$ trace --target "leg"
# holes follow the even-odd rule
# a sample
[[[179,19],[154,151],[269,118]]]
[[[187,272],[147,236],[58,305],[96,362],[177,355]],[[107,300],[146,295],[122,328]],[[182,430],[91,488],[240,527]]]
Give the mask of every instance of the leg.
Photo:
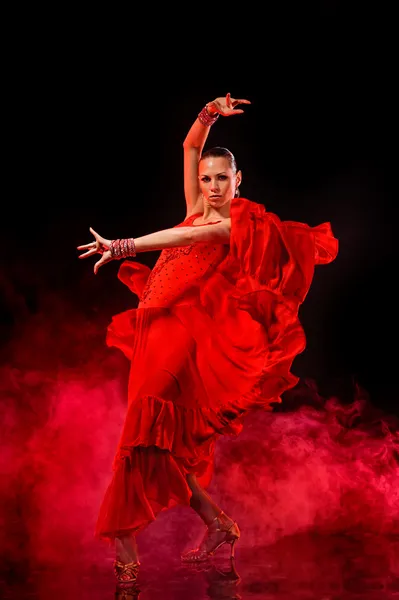
[[[190,474],[187,478],[188,485],[192,491],[192,496],[190,502],[191,507],[197,512],[207,526],[207,530],[204,537],[197,548],[184,553],[181,557],[184,562],[197,562],[206,560],[210,556],[220,547],[226,543],[231,545],[231,557],[234,557],[234,545],[240,537],[240,531],[236,523],[226,515],[220,508],[200,486],[195,476]]]
[[[118,581],[123,584],[135,584],[137,580],[138,570],[140,564],[138,558],[137,542],[135,536],[131,535],[132,536],[125,536],[115,539],[116,559],[114,563],[114,572]]]
[[[117,560],[123,563],[138,562],[138,552],[136,539],[133,535],[131,536],[124,536],[120,538],[115,538],[115,544],[116,556]]]
[[[224,522],[231,524],[234,522],[223,514],[221,508],[215,503],[207,493],[199,484],[195,475],[190,473],[187,477],[187,482],[192,492],[190,503],[190,505],[193,509],[201,518],[208,527],[217,522],[215,520],[218,516],[224,517]]]

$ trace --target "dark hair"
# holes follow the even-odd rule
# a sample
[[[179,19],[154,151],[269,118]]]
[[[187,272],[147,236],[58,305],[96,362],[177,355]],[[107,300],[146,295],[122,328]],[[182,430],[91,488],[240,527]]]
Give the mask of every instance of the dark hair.
[[[237,168],[236,160],[233,154],[227,148],[216,146],[204,152],[201,157],[200,161],[206,158],[211,157],[222,157],[226,158],[229,162],[232,169],[236,174]]]

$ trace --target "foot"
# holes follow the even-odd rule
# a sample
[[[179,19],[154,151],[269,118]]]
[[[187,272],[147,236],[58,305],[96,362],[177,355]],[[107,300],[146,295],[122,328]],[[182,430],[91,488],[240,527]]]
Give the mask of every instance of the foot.
[[[240,536],[239,528],[235,522],[222,512],[208,525],[208,527],[204,537],[198,547],[183,554],[181,558],[183,562],[200,562],[208,559],[209,556],[213,555],[215,551],[225,543],[231,543],[231,557],[234,553],[234,545]]]
[[[114,565],[114,573],[117,580],[120,584],[130,584],[128,585],[136,584],[137,580],[138,573],[140,562],[123,563],[118,560],[115,560]]]

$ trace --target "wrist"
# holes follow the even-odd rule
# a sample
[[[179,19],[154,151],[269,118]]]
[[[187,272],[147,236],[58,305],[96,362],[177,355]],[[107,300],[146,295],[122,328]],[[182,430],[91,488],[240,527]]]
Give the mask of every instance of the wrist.
[[[120,239],[112,240],[109,247],[110,252],[113,259],[121,259],[136,256],[136,249],[135,242],[133,238],[128,238],[126,239]]]
[[[207,103],[202,109],[198,115],[198,119],[202,125],[209,127],[215,123],[219,116],[219,113],[215,113],[211,114]]]
[[[205,108],[211,118],[214,118],[219,114],[215,107],[213,100],[212,102],[207,103],[205,106]]]

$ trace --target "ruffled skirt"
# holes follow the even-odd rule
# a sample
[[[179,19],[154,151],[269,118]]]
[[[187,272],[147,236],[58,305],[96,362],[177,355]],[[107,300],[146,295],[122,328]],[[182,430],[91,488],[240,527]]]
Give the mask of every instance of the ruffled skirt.
[[[109,333],[108,343],[123,346],[120,336],[112,340],[113,332],[130,332],[132,348],[126,416],[115,459],[113,476],[102,503],[95,533],[101,538],[110,539],[130,532],[136,534],[156,518],[157,514],[178,504],[189,505],[191,492],[186,479],[188,473],[194,473],[203,489],[210,484],[213,472],[215,442],[220,435],[238,435],[243,427],[242,419],[248,409],[256,407],[260,400],[262,409],[272,408],[273,402],[280,402],[280,393],[297,382],[297,378],[288,372],[293,357],[304,346],[304,335],[299,325],[287,336],[280,358],[274,349],[271,362],[270,345],[266,344],[261,327],[245,311],[239,311],[230,324],[230,334],[221,335],[221,330],[200,306],[182,305],[173,308],[145,308],[132,310],[117,316]],[[289,357],[287,350],[295,342]]]

